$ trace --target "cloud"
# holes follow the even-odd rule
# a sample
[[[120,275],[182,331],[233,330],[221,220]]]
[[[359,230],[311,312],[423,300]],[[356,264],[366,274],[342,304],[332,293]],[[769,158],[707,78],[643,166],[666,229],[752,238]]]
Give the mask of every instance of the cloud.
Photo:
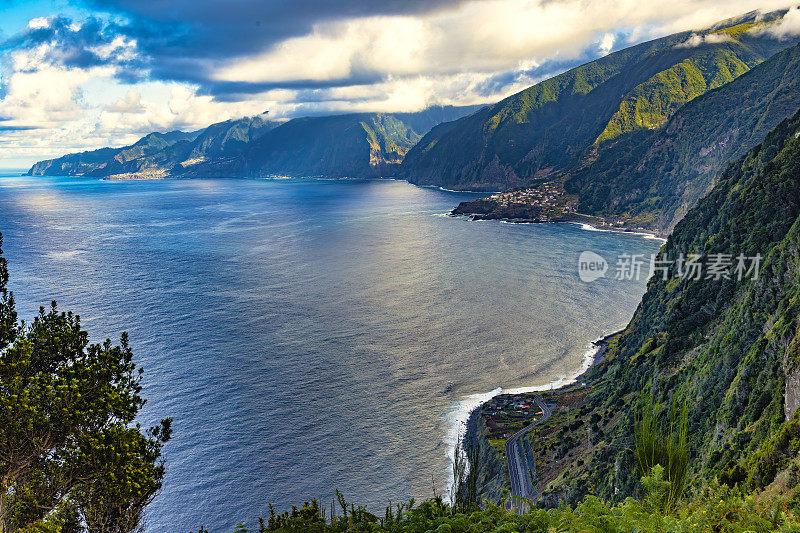
[[[31,19],[27,25],[28,29],[33,30],[38,29],[42,29],[50,27],[50,21],[45,17],[36,17],[38,18]]]
[[[0,41],[0,112],[0,140],[6,153],[35,157],[129,142],[153,130],[196,129],[224,119],[270,110],[270,118],[355,111],[410,111],[434,104],[470,104],[494,102],[539,81],[624,46],[679,31],[696,30],[683,44],[697,46],[726,38],[697,32],[719,20],[758,8],[768,10],[783,6],[783,0],[388,0],[237,0],[224,5],[212,0],[86,0],[92,16],[79,20],[56,14],[31,19],[17,34]],[[776,38],[795,34],[796,8],[774,30]]]
[[[316,27],[312,34],[287,40],[266,52],[227,64],[223,62],[211,72],[211,79],[220,81],[277,83],[295,80],[344,80],[366,73],[376,73],[380,75],[392,75],[417,74],[427,69],[425,55],[430,40],[435,38],[426,22],[412,17],[393,17],[360,19]]]
[[[128,84],[146,79],[185,82],[226,101],[249,99],[251,95],[279,88],[298,90],[380,84],[391,78],[450,75],[467,72],[494,75],[513,73],[521,62],[589,60],[608,54],[619,39],[631,42],[679,30],[702,28],[727,16],[757,7],[771,8],[782,0],[682,0],[647,2],[632,0],[415,0],[411,1],[321,0],[239,0],[222,8],[210,0],[90,0],[92,6],[105,11],[78,23],[61,16],[33,20],[21,34],[0,45],[0,49],[55,42],[52,53],[60,54],[59,62],[66,66],[114,65],[116,77]],[[715,37],[706,37],[703,42],[714,42]]]
[[[86,68],[70,67],[51,61],[49,58],[60,53],[54,49],[54,44],[43,43],[29,49],[17,50],[11,54],[11,73],[4,77],[3,97],[0,101],[0,112],[11,125],[21,125],[48,128],[56,126],[63,122],[80,118],[84,109],[80,101],[79,87],[94,77],[106,77],[113,74],[113,69],[102,66],[94,66]]]
[[[754,34],[769,35],[777,39],[785,40],[800,35],[800,6],[792,6],[779,21],[769,24],[754,27],[751,31]]]
[[[99,10],[123,16],[129,21],[125,28],[131,33],[143,38],[145,48],[155,56],[171,55],[171,51],[177,52],[176,57],[208,58],[210,51],[216,58],[236,57],[266,49],[287,39],[308,34],[316,24],[363,18],[387,16],[422,16],[462,4],[465,0],[336,0],[239,0],[222,4],[216,0],[89,0],[89,5]]]
[[[274,42],[263,48],[233,56],[205,57],[194,69],[183,63],[177,69],[178,75],[191,70],[191,81],[201,84],[214,94],[248,92],[248,84],[255,90],[277,87],[328,87],[376,83],[389,77],[449,75],[460,72],[498,73],[511,71],[522,61],[572,60],[577,59],[590,60],[610,52],[618,38],[627,34],[641,39],[676,31],[703,28],[723,18],[759,7],[770,8],[783,2],[766,0],[758,3],[746,0],[721,1],[677,0],[670,2],[638,2],[631,0],[548,0],[492,0],[454,3],[431,12],[411,15],[397,14],[321,19],[309,25],[308,31]],[[704,37],[706,43],[720,42],[725,36]]]
[[[0,131],[25,131],[37,129],[37,126],[14,125],[5,125],[0,123]]]
[[[197,88],[188,87],[175,83],[158,85],[161,98],[155,99],[144,99],[136,89],[130,89],[124,98],[104,107],[93,125],[93,136],[110,136],[124,142],[132,142],[138,137],[154,131],[187,130],[196,130],[213,123],[235,118],[257,114],[264,111],[265,102],[276,104],[275,95],[264,93],[253,99],[234,103],[218,102],[208,95],[200,94]]]
[[[82,21],[74,21],[67,17],[55,15],[49,17],[32,19],[24,29],[15,35],[0,42],[0,52],[20,50],[38,50],[39,55],[30,57],[36,61],[30,65],[17,64],[15,68],[33,70],[38,63],[46,62],[69,68],[86,68],[111,65],[117,66],[119,71],[142,68],[140,57],[137,53],[137,44],[135,39],[123,35],[114,23],[95,17],[90,17]]]
[[[693,33],[686,41],[675,46],[675,48],[694,48],[706,44],[713,44],[734,41],[728,34],[720,33],[699,34]]]
[[[120,99],[112,104],[105,106],[104,111],[110,113],[117,113],[138,114],[145,111],[145,107],[142,105],[140,93],[134,89],[130,89],[127,93],[124,99]]]
[[[611,51],[614,45],[615,41],[615,35],[612,33],[607,33],[603,35],[598,46],[599,51],[602,56],[608,55]]]

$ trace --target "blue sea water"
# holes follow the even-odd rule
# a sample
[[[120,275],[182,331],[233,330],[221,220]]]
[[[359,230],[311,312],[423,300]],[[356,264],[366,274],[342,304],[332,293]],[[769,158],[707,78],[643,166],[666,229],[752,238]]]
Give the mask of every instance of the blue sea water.
[[[80,178],[34,178],[0,174],[0,224],[19,313],[27,319],[51,300],[80,314],[94,341],[128,332],[138,361],[145,369],[145,424],[166,416],[174,417],[175,437],[166,447],[167,477],[163,491],[148,510],[147,532],[187,532],[203,525],[215,532],[232,530],[237,521],[254,524],[273,502],[280,511],[314,496],[329,505],[336,487],[352,501],[380,511],[389,499],[425,498],[448,487],[451,448],[461,420],[472,406],[500,390],[538,386],[573,377],[582,365],[590,340],[625,326],[644,291],[645,282],[604,278],[589,284],[579,281],[576,261],[583,250],[599,252],[612,264],[621,253],[651,255],[661,243],[634,235],[592,231],[568,224],[534,225],[468,221],[443,215],[459,202],[476,195],[416,187],[402,181],[221,179],[112,182]]]

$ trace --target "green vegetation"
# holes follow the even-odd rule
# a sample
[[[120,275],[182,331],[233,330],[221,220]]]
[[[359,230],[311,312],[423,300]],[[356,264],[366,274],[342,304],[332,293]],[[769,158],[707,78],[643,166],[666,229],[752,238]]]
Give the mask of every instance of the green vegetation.
[[[339,495],[339,510],[327,510],[315,501],[281,514],[276,514],[273,509],[268,519],[259,521],[259,526],[251,530],[240,524],[235,531],[242,533],[254,532],[335,532],[440,533],[563,532],[639,532],[644,533],[714,531],[737,532],[800,531],[800,523],[794,513],[785,509],[780,502],[764,502],[750,494],[713,483],[678,503],[672,513],[663,513],[659,503],[669,486],[660,467],[655,467],[652,475],[641,479],[644,495],[641,501],[629,498],[619,505],[611,506],[594,496],[589,496],[573,508],[564,504],[556,509],[534,509],[519,515],[488,503],[484,509],[467,513],[457,512],[440,497],[428,500],[415,507],[413,502],[387,507],[383,516],[374,515],[362,507],[355,507]]]
[[[757,25],[753,22],[744,22],[731,26],[714,31],[713,33],[719,35],[727,35],[735,39],[739,39],[747,32]]]
[[[165,468],[160,459],[162,446],[171,436],[171,419],[166,419],[146,431],[133,421],[146,400],[140,396],[142,371],[134,365],[126,334],[116,346],[108,340],[101,344],[90,344],[77,316],[57,310],[54,302],[48,311],[43,308],[30,324],[18,322],[12,293],[7,290],[8,274],[6,261],[0,249],[0,532],[126,532],[136,530],[140,524],[143,510],[160,489]]]
[[[479,473],[479,448],[473,440],[467,444],[466,452],[457,446],[454,452],[452,498],[451,505],[454,512],[467,513],[480,509],[480,500],[478,487]]]
[[[347,177],[369,177],[392,174],[407,152],[424,134],[437,124],[459,118],[475,110],[477,106],[435,106],[418,112],[387,114],[368,113],[321,117],[304,117],[281,123],[256,116],[216,123],[198,132],[151,133],[131,146],[116,149],[106,148],[37,163],[29,171],[29,175],[77,175],[124,178],[211,177],[281,175]]]
[[[655,129],[662,125],[685,103],[711,90],[724,85],[748,71],[750,67],[729,50],[721,49],[712,49],[708,55],[688,58],[664,71],[658,73],[632,90],[621,103],[619,108],[595,142],[600,143],[614,139],[624,134],[643,129]]]
[[[391,115],[381,114],[354,114],[325,117],[306,117],[292,120],[269,132],[248,146],[243,155],[245,163],[245,173],[258,175],[281,174],[299,176],[368,177],[391,173],[390,166],[398,164],[411,146],[419,140],[419,136],[401,121]]]
[[[590,492],[615,503],[637,493],[639,480],[633,428],[637,427],[636,396],[652,382],[652,401],[638,425],[654,428],[655,413],[671,413],[665,430],[648,429],[650,441],[659,441],[666,447],[684,432],[682,419],[676,434],[676,419],[686,416],[690,460],[687,473],[687,485],[697,490],[713,480],[747,491],[761,491],[768,500],[783,496],[793,508],[800,500],[796,479],[791,476],[800,446],[797,394],[796,340],[800,321],[800,143],[800,112],[778,125],[763,142],[722,172],[716,187],[678,224],[659,255],[671,265],[667,277],[654,276],[631,322],[607,352],[606,361],[592,372],[588,394],[575,415],[586,421],[595,416],[604,437],[593,440],[585,465],[563,469],[558,477],[549,476],[543,501],[577,503]],[[737,256],[760,257],[758,277],[678,276],[679,259],[691,253],[729,256],[735,266]],[[687,413],[678,418],[676,403],[678,390],[685,400]],[[569,440],[571,420],[553,419],[565,429],[561,439]],[[667,479],[674,479],[669,462],[660,460]],[[587,446],[585,439],[576,440],[575,446]],[[668,449],[654,455],[671,454]]]
[[[492,191],[530,186],[542,179],[556,179],[571,169],[580,169],[592,161],[596,144],[629,137],[647,136],[652,129],[661,128],[674,113],[688,102],[731,81],[793,43],[739,30],[754,19],[752,14],[748,20],[732,20],[715,26],[714,31],[732,30],[723,38],[707,39],[694,46],[691,32],[679,33],[612,53],[546,80],[445,127],[434,128],[408,153],[401,167],[402,175],[414,183]],[[783,14],[774,13],[765,18],[765,23]]]
[[[453,123],[439,124],[407,154],[403,165],[415,181],[460,187],[504,188],[558,175],[586,212],[624,217],[655,228],[674,229],[658,258],[670,265],[665,276],[654,275],[628,327],[608,343],[604,360],[589,373],[586,384],[549,394],[564,403],[531,437],[541,498],[532,504],[546,507],[517,515],[497,506],[506,482],[500,437],[530,420],[524,408],[507,409],[518,397],[499,396],[487,418],[495,428],[470,427],[469,470],[461,452],[455,458],[453,499],[389,505],[382,517],[349,503],[339,494],[329,510],[315,501],[260,521],[258,531],[466,531],[799,531],[800,486],[800,112],[796,112],[800,98],[800,45],[786,49],[757,65],[783,44],[746,31],[753,22],[738,20],[714,29],[730,37],[698,46],[682,46],[691,35],[680,34],[627,49],[572,70]],[[76,317],[49,309],[27,326],[17,321],[4,260],[0,259],[0,531],[74,531],[80,524],[93,531],[130,531],[162,481],[161,445],[170,435],[169,419],[146,432],[131,424],[143,402],[128,343],[90,345]],[[171,173],[243,171],[255,176],[268,173],[354,175],[390,170],[418,138],[417,130],[399,116],[364,114],[292,120],[278,127],[237,124],[207,130],[191,139],[152,137],[113,155],[120,167],[168,151],[201,159],[211,151],[227,154],[210,162],[183,163]],[[689,254],[758,260],[757,276],[686,276],[682,271]],[[78,173],[101,163],[110,153],[101,151],[42,166],[43,172],[73,164]]]
[[[693,205],[712,188],[726,163],[743,155],[782,120],[792,115],[800,105],[800,46],[794,46],[779,53],[722,87],[694,99],[679,109],[665,125],[657,131],[625,136],[599,147],[591,160],[567,173],[565,189],[579,197],[581,212],[626,219],[633,225],[668,233]]]
[[[474,110],[474,106],[459,107],[437,106],[419,112],[390,114],[376,113],[351,114],[325,117],[307,117],[290,120],[251,143],[243,154],[244,164],[243,171],[249,175],[264,175],[277,174],[295,176],[364,177],[395,175],[398,166],[410,148],[418,142],[421,135],[441,121],[455,119]]]
[[[682,495],[685,483],[688,464],[688,405],[684,403],[679,420],[677,416],[677,403],[674,397],[669,412],[669,420],[665,428],[658,421],[652,389],[647,393],[642,393],[641,415],[636,424],[635,445],[636,465],[641,476],[651,476],[653,483],[663,481],[667,486],[659,498],[659,508],[669,515]],[[651,495],[659,494],[663,491],[650,490]]]

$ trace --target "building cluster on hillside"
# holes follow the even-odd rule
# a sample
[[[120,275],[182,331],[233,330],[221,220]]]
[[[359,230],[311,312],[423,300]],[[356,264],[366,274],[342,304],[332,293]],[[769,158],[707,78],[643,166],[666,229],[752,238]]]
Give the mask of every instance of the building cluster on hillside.
[[[481,414],[485,424],[489,429],[492,438],[508,438],[515,432],[534,420],[536,416],[543,414],[533,400],[534,394],[515,395],[503,394],[495,397],[482,406]]]
[[[561,217],[566,214],[576,212],[576,198],[566,194],[561,183],[557,181],[553,181],[531,188],[519,189],[492,195],[490,198],[495,201],[502,207],[524,206],[533,208],[540,212],[541,216],[554,218]]]

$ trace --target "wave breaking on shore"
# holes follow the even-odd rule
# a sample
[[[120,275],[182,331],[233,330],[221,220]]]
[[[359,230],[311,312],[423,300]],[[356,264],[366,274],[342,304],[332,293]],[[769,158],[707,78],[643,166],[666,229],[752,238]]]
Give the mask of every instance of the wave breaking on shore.
[[[658,235],[657,234],[643,231],[630,231],[622,229],[601,228],[582,222],[575,222],[579,227],[587,231],[600,232],[606,232],[640,236],[646,239],[659,241],[665,243],[667,239]]]
[[[470,394],[455,401],[451,409],[442,415],[445,427],[445,434],[443,438],[449,463],[444,494],[449,498],[453,487],[453,471],[456,446],[461,447],[467,428],[467,421],[474,410],[497,395],[504,394],[519,394],[552,390],[576,383],[596,362],[597,357],[602,349],[601,341],[608,336],[604,335],[591,342],[586,349],[583,356],[581,365],[575,373],[569,376],[562,376],[545,384],[506,389],[499,387],[487,392]]]

